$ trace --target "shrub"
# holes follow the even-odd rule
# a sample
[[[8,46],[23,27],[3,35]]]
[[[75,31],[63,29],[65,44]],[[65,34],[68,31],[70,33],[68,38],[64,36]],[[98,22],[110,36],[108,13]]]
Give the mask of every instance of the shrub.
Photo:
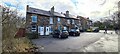
[[[31,32],[33,33],[28,33],[26,34],[29,39],[37,39],[38,37],[38,33],[36,32]]]

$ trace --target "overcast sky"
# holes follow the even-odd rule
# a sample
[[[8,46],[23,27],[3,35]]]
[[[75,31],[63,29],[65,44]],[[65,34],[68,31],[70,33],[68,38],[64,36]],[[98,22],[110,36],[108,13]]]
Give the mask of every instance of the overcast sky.
[[[86,17],[88,17],[93,20],[97,20],[103,17],[109,16],[109,11],[110,9],[110,14],[111,14],[116,11],[117,11],[117,2],[120,1],[120,0],[2,0],[1,2],[0,0],[0,4],[7,6],[9,6],[13,8],[13,9],[17,7],[15,6],[19,6],[17,8],[23,15],[24,17],[26,14],[26,5],[30,5],[28,6],[32,7],[45,10],[49,11],[52,6],[56,7],[55,8],[55,11],[60,13],[63,12],[64,14],[67,10],[71,13],[70,14],[74,15],[78,15]]]

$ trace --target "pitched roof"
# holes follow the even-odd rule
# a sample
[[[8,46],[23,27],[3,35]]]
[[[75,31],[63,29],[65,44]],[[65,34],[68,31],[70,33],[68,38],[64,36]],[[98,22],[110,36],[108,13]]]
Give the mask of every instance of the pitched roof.
[[[77,17],[77,16],[69,14],[68,20],[69,19],[80,19],[78,18]]]
[[[29,13],[33,13],[43,15],[48,16],[52,16],[50,11],[43,10],[31,7],[28,7],[30,8],[26,11]],[[57,13],[59,12],[54,12],[54,16],[58,17],[62,17],[66,18],[65,14]],[[69,14],[69,19],[78,19],[77,16]]]
[[[75,18],[78,18],[74,15],[69,14],[69,18],[77,19]]]
[[[66,16],[57,12],[54,12],[54,16],[63,17],[64,17]]]
[[[43,15],[47,16],[51,16],[49,11],[47,11],[43,10],[30,7],[28,8],[30,9],[26,12],[33,13]]]
[[[26,12],[30,13],[41,14],[39,15],[51,16],[51,15],[50,11],[47,11],[43,10],[30,7],[29,6],[29,10]],[[57,12],[54,12],[54,16],[61,17],[66,17],[64,15]]]
[[[77,17],[77,16],[69,14],[69,16],[66,16],[68,15],[64,13],[63,15],[67,17],[69,19],[80,19],[78,18]]]

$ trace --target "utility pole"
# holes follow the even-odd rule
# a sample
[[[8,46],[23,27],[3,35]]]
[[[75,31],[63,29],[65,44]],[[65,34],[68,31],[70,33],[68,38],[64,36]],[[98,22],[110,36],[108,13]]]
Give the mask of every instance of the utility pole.
[[[118,20],[117,25],[120,26],[120,0],[118,3],[118,11],[116,15]],[[118,33],[120,36],[120,27],[118,27]],[[119,51],[120,51],[120,50],[119,49]]]
[[[117,15],[118,19],[118,26],[120,26],[120,0],[118,3],[118,15],[117,13],[118,17]],[[120,27],[119,28],[120,30]]]

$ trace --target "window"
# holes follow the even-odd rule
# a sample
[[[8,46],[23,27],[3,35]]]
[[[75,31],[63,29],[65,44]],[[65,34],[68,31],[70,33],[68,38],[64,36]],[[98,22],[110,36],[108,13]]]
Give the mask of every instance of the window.
[[[36,32],[36,25],[32,25],[32,30],[30,31],[35,32]]]
[[[31,16],[32,18],[32,22],[37,22],[37,16]]]
[[[60,23],[60,18],[58,18],[58,23]]]
[[[54,32],[53,31],[52,27],[50,25],[49,28],[50,33]]]
[[[65,26],[63,30],[67,30],[67,26],[66,28]]]
[[[53,24],[53,18],[50,18],[50,24]]]
[[[70,20],[67,20],[67,23],[70,24]]]
[[[72,24],[74,24],[74,20],[72,20]]]
[[[60,26],[58,26],[58,30],[60,30]]]

